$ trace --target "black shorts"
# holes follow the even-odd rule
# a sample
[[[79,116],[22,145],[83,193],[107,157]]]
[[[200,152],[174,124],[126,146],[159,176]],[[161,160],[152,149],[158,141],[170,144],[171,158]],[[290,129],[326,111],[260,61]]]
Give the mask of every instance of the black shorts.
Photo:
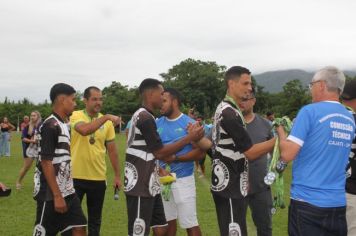
[[[159,193],[154,197],[140,197],[140,218],[144,220],[146,226],[145,231],[145,235],[149,235],[150,227],[158,227],[167,225],[167,222],[165,216],[161,195]],[[126,195],[127,208],[128,218],[128,235],[132,235],[133,233],[134,222],[138,216],[137,214],[138,202],[138,196],[132,196]]]
[[[68,208],[67,212],[63,214],[59,213],[54,210],[54,201],[48,201],[45,202],[41,201],[37,201],[37,205],[36,220],[35,225],[40,224],[45,228],[47,236],[55,235],[59,232],[63,233],[64,232],[73,228],[80,227],[84,227],[87,225],[87,221],[82,210],[81,205],[79,199],[75,193],[64,198],[66,202]],[[40,221],[42,217],[42,222]]]
[[[215,204],[218,221],[220,231],[220,235],[229,235],[229,225],[231,222],[231,214],[230,199],[222,197],[216,194],[212,194],[213,196],[214,202]],[[238,225],[240,226],[242,236],[246,236],[247,234],[247,229],[246,220],[245,209],[247,206],[245,197],[240,199],[231,199],[232,207],[233,214],[233,218],[234,222],[239,224]]]

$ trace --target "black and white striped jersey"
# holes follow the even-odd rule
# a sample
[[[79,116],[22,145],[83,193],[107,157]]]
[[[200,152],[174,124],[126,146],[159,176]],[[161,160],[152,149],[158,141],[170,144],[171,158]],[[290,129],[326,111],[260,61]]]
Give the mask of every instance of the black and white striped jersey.
[[[53,200],[53,195],[48,185],[42,169],[41,162],[43,160],[51,160],[55,171],[57,184],[63,197],[65,197],[75,192],[71,175],[70,154],[70,134],[69,125],[64,122],[56,113],[52,114],[44,121],[39,130],[39,158],[36,166],[34,182],[35,181],[34,194],[35,200],[46,201]]]
[[[214,117],[214,123],[212,131],[212,140],[213,144],[212,151],[212,180],[211,191],[215,194],[228,198],[240,198],[246,196],[248,191],[248,161],[243,153],[252,146],[252,142],[244,126],[241,112],[236,108],[234,104],[224,100],[217,107]]]
[[[132,122],[129,131],[126,154],[124,188],[125,194],[133,196],[151,197],[160,193],[160,184],[158,180],[158,164],[152,152],[161,148],[163,145],[159,135],[157,132],[157,128],[154,117],[146,108],[141,108],[136,111],[132,117]]]

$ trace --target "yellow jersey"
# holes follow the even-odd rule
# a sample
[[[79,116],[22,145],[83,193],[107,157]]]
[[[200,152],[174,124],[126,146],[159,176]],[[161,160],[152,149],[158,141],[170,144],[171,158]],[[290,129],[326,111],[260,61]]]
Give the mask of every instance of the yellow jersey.
[[[79,123],[90,123],[95,119],[99,118],[103,116],[100,112],[96,118],[91,118],[85,110],[74,111],[70,118],[71,130],[71,152],[72,174],[73,178],[79,179],[92,180],[106,180],[106,164],[105,160],[106,150],[106,142],[115,141],[115,132],[113,124],[109,121],[105,122],[102,126],[91,135],[83,136],[75,130],[75,126]]]

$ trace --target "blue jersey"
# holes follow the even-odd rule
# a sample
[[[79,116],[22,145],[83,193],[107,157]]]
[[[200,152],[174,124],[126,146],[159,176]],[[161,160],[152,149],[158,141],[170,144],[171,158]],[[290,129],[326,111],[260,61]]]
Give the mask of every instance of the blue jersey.
[[[164,116],[156,120],[157,130],[164,145],[165,144],[174,143],[182,138],[187,135],[186,127],[190,123],[194,123],[195,121],[185,114],[181,114],[178,118],[171,120]],[[177,178],[180,178],[192,175],[194,168],[194,161],[188,162],[174,162],[170,164],[171,173],[172,172],[176,173]],[[192,150],[192,145],[190,144],[185,146],[175,154],[179,159],[179,156],[187,153]],[[164,165],[161,161],[161,165],[164,166]]]
[[[345,192],[345,169],[347,164],[351,146],[354,135],[355,124],[352,115],[338,102],[325,101],[311,104],[302,108],[298,114],[288,139],[298,144],[301,148],[293,163],[291,193],[291,198],[297,200],[304,201],[319,207],[340,207],[346,205]]]

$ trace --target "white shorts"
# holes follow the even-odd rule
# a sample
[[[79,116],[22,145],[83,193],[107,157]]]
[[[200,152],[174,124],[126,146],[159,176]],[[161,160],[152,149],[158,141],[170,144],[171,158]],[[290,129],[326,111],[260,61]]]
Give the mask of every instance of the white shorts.
[[[181,228],[188,229],[199,225],[198,223],[196,211],[196,193],[195,180],[194,175],[186,177],[179,178],[172,184],[171,189],[171,195],[169,201],[163,200],[164,210],[167,221],[175,220],[178,218],[179,223]]]

